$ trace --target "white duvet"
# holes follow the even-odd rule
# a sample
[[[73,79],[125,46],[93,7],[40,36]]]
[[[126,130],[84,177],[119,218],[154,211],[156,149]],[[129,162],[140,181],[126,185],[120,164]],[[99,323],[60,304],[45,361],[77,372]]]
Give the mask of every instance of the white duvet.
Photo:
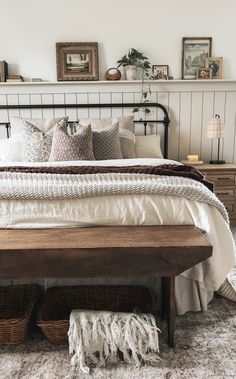
[[[165,225],[186,224],[195,225],[206,232],[207,238],[213,245],[213,256],[207,261],[185,272],[176,279],[176,292],[177,312],[181,314],[191,310],[205,310],[213,295],[213,291],[217,290],[224,280],[226,276],[235,263],[235,248],[233,238],[228,225],[221,214],[215,207],[196,201],[187,200],[181,197],[150,194],[129,194],[125,195],[113,195],[81,199],[41,200],[6,200],[0,199],[0,228],[40,228],[63,227],[79,227],[97,225]],[[140,165],[153,165],[167,163],[178,163],[169,160],[151,159],[128,159],[130,160],[60,162],[33,163],[13,162],[9,163],[0,162],[0,166],[14,166],[18,165],[37,166],[80,165],[117,166]],[[148,283],[156,288],[158,281],[152,279]],[[55,280],[48,280],[46,285],[54,285]],[[69,280],[73,284],[79,280]],[[113,278],[112,283],[117,282]],[[56,281],[61,285],[62,281]],[[109,282],[104,278],[105,283]]]

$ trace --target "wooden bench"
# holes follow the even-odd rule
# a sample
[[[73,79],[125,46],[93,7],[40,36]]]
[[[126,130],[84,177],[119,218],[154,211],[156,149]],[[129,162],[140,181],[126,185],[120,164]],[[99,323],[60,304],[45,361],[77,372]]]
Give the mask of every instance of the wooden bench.
[[[72,277],[103,277],[160,276],[162,281],[163,317],[167,316],[169,346],[174,347],[175,293],[175,277],[187,269],[208,258],[212,255],[212,247],[199,229],[193,226],[117,226],[115,227],[94,227],[84,228],[24,230],[14,229],[0,229],[0,278]]]

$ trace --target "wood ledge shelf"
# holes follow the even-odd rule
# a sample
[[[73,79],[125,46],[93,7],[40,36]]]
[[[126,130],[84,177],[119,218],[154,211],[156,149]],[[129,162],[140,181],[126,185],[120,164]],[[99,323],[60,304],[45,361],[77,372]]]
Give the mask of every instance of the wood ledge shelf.
[[[139,84],[143,81],[139,80],[130,80],[132,81],[124,80],[115,81],[103,80],[97,81],[54,81],[32,82],[29,81],[12,83],[13,82],[0,82],[0,86],[34,86],[67,85],[106,85],[129,84]],[[198,80],[189,80],[175,79],[173,80],[151,80],[145,81],[146,83],[159,84],[190,84],[188,83],[194,84],[207,84],[212,83],[210,84],[229,83],[236,83],[236,79],[220,79]]]

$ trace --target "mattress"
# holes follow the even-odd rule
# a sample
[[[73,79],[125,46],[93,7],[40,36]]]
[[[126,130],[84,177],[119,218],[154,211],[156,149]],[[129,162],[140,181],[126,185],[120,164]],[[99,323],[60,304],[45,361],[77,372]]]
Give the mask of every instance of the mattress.
[[[206,310],[208,302],[212,299],[213,291],[218,289],[235,263],[235,250],[234,241],[228,224],[217,208],[200,201],[186,199],[182,197],[140,193],[138,194],[130,194],[99,196],[85,198],[38,200],[30,199],[0,199],[0,228],[54,228],[79,227],[103,225],[194,225],[206,232],[206,236],[213,247],[213,254],[211,258],[204,262],[197,265],[181,274],[176,280],[176,292],[177,312],[181,314],[191,310]],[[173,164],[178,164],[178,162],[160,159],[125,159],[127,160],[93,161],[92,166],[121,166]],[[75,166],[79,165],[86,166],[92,163],[87,161],[74,162],[45,162],[42,166]],[[58,281],[50,279],[45,282],[46,286],[63,283],[68,284],[68,280]],[[16,163],[9,163],[0,162],[0,166],[22,166],[22,162]],[[151,279],[147,282],[158,291],[158,281]],[[29,167],[42,165],[42,163],[23,163]],[[70,284],[84,281],[70,278]],[[116,278],[109,280],[113,283],[118,283]],[[109,281],[104,277],[103,282],[107,283]],[[86,283],[95,281],[87,279]],[[128,282],[134,283],[133,279]],[[102,279],[97,280],[101,283]]]

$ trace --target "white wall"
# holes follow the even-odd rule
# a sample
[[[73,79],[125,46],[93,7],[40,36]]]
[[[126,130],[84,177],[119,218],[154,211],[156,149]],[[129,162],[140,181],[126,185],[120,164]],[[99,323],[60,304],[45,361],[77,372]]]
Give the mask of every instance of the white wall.
[[[152,64],[169,64],[171,73],[175,78],[179,78],[181,74],[181,42],[183,36],[213,36],[213,56],[224,56],[224,78],[236,78],[236,51],[234,47],[236,0],[170,0],[166,1],[160,0],[66,0],[0,0],[0,60],[5,60],[9,63],[10,73],[21,73],[25,78],[40,77],[46,80],[56,80],[55,43],[71,41],[97,41],[99,45],[100,79],[103,79],[105,70],[110,67],[116,65],[116,61],[131,47],[139,49],[149,57]]]

